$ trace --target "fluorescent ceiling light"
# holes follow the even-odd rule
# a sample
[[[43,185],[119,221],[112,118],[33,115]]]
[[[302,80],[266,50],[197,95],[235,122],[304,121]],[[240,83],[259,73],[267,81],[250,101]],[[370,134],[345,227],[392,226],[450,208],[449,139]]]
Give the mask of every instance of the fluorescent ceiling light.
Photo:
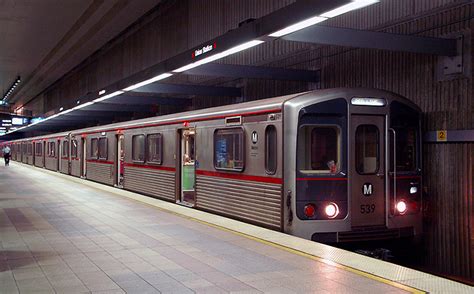
[[[179,73],[196,67],[205,64],[222,58],[236,53],[247,49],[258,45],[262,43],[264,43],[264,41],[258,40],[253,40],[248,42],[247,42],[237,46],[231,48],[220,53],[218,53],[208,57],[187,65],[174,70],[172,71]]]
[[[289,34],[302,29],[327,20],[327,18],[325,17],[316,16],[311,18],[310,18],[297,23],[275,32],[269,35],[271,37],[281,37],[281,36]]]
[[[131,91],[138,88],[152,83],[169,77],[173,75],[174,74],[168,73],[163,73],[155,77],[141,82],[123,89],[123,91]]]
[[[110,94],[104,96],[96,99],[92,101],[96,102],[100,102],[108,99],[113,97],[124,93],[125,92],[120,90],[115,92],[114,92]]]
[[[88,102],[84,103],[73,108],[75,110],[77,110],[88,106],[94,104],[94,102]]]
[[[380,0],[355,0],[348,4],[339,7],[333,10],[327,12],[323,14],[320,15],[323,17],[330,18],[346,13],[350,11],[359,9],[376,3],[380,2]]]

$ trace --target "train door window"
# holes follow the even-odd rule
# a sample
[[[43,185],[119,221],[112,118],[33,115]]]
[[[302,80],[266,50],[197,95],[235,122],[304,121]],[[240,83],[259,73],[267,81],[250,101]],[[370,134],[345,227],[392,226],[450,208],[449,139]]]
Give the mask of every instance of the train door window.
[[[378,171],[379,163],[379,131],[376,125],[361,125],[357,127],[355,138],[355,161],[356,169],[359,174],[374,174]]]
[[[49,156],[51,157],[55,157],[55,142],[49,142]]]
[[[147,136],[147,161],[150,162],[158,164],[162,164],[162,134],[151,134]]]
[[[107,138],[103,137],[104,138],[99,138],[98,145],[98,153],[99,159],[101,159],[106,160],[108,157],[107,151],[108,153],[107,146]]]
[[[68,157],[69,149],[69,142],[67,141],[63,141],[62,146],[62,157]]]
[[[132,136],[132,160],[136,162],[145,162],[145,135],[141,134],[142,135],[136,135]]]
[[[32,145],[33,144],[29,143],[27,145],[27,153],[28,155],[32,155]]]
[[[42,143],[35,143],[35,155],[40,156],[42,155]]]
[[[304,173],[337,173],[340,169],[340,165],[341,149],[340,151],[341,131],[338,126],[319,125],[321,126],[307,125],[300,128],[298,138],[298,162],[299,170]]]
[[[214,136],[214,163],[216,169],[220,170],[243,171],[244,167],[244,133],[243,129],[239,128],[233,129],[219,129],[215,131]]]
[[[78,149],[77,144],[77,140],[73,139],[75,140],[71,140],[71,157],[73,158],[77,158]]]
[[[265,130],[265,169],[267,174],[274,174],[276,173],[277,165],[277,133],[276,129],[274,125],[269,125]]]
[[[91,158],[98,159],[99,157],[99,153],[98,140],[97,138],[93,138],[92,140],[91,138]]]

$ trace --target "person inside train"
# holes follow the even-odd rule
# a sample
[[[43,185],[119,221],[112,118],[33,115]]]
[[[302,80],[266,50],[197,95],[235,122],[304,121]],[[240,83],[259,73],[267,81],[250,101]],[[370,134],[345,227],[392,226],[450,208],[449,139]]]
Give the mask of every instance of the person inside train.
[[[1,151],[3,151],[3,155],[5,162],[5,166],[9,166],[10,157],[11,155],[11,151],[9,146],[7,146]]]

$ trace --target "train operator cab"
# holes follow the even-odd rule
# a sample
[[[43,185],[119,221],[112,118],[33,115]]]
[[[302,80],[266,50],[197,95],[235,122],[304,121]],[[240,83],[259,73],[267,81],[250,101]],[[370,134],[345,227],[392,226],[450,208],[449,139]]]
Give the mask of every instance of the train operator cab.
[[[285,149],[284,155],[285,169],[285,231],[298,236],[326,243],[398,238],[415,236],[421,233],[421,203],[420,112],[416,105],[397,95],[382,91],[358,89],[341,89],[340,92],[322,91],[315,96],[310,93],[302,95],[286,102],[284,107]]]

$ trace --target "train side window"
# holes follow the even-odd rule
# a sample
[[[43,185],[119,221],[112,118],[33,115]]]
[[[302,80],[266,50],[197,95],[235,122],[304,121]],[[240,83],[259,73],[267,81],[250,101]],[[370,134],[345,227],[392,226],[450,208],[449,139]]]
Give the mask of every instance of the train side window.
[[[69,142],[67,141],[63,141],[62,148],[62,157],[68,157],[69,149]]]
[[[107,160],[108,156],[107,142],[107,138],[103,137],[101,138],[99,138],[98,145],[98,158],[103,160]]]
[[[71,157],[73,158],[77,158],[78,149],[77,146],[77,140],[72,140],[71,143]]]
[[[214,136],[214,161],[215,169],[220,170],[243,171],[244,167],[244,160],[245,156],[244,151],[244,133],[243,129],[239,128],[234,128],[232,129],[219,129],[215,131]]]
[[[162,150],[163,142],[162,134],[151,134],[147,136],[147,161],[150,162],[158,164],[162,164]]]
[[[91,158],[98,159],[99,157],[98,140],[97,138],[93,138],[92,140],[91,138]]]
[[[298,162],[299,170],[304,173],[329,173],[334,174],[340,171],[341,143],[341,131],[338,126],[322,125],[317,126],[311,125],[307,125],[300,128],[298,138]]]
[[[267,174],[275,174],[277,169],[277,133],[276,128],[274,125],[270,125],[266,127],[265,132],[265,169]]]
[[[132,136],[132,160],[136,162],[144,162],[145,160],[145,135],[141,134],[140,135],[136,135]]]
[[[356,169],[359,174],[374,174],[378,171],[379,167],[379,131],[376,125],[361,125],[357,127],[355,137],[355,165]]]

